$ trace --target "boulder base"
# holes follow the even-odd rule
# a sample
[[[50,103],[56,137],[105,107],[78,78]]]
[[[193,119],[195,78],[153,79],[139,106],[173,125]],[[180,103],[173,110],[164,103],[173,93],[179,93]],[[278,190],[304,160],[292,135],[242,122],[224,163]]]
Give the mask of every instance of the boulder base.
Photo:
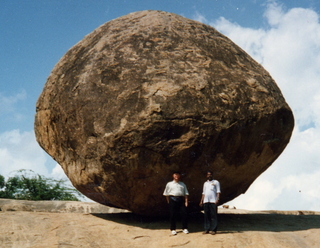
[[[171,180],[173,171],[181,171],[190,194],[190,210],[197,210],[207,170],[213,170],[215,179],[220,180],[222,191],[220,204],[231,200],[245,192],[253,181],[272,164],[285,148],[290,139],[294,124],[293,114],[276,84],[267,71],[234,43],[211,27],[175,14],[158,11],[141,11],[118,18],[102,25],[69,50],[53,69],[38,100],[35,121],[35,129],[37,140],[43,149],[59,163],[75,187],[86,196],[99,203],[126,209],[144,215],[164,215],[168,209],[165,199],[162,195],[166,183]]]

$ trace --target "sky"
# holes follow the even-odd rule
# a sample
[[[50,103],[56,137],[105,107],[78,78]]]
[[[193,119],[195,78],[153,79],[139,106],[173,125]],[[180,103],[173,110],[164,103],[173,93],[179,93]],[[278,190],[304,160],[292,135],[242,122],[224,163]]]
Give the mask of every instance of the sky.
[[[278,85],[295,116],[295,127],[289,144],[277,160],[259,177],[255,181],[246,192],[227,204],[239,209],[258,210],[301,210],[320,211],[320,134],[320,2],[316,0],[249,0],[245,1],[231,0],[132,0],[86,0],[35,0],[31,1],[19,0],[0,0],[0,159],[0,174],[6,177],[12,176],[17,169],[30,169],[39,174],[59,179],[66,178],[60,166],[40,148],[36,141],[33,128],[36,102],[52,69],[61,57],[73,46],[96,28],[108,21],[132,12],[151,9],[171,12],[212,26],[232,40],[249,54],[269,72]]]

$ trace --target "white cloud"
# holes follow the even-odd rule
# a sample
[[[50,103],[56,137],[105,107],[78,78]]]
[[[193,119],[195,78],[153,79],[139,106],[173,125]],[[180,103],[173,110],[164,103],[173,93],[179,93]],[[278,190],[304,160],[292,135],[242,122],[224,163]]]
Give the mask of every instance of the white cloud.
[[[255,210],[264,209],[293,210],[297,209],[308,210],[319,210],[320,204],[320,185],[317,181],[320,177],[320,115],[320,31],[319,14],[310,9],[294,8],[287,11],[274,1],[270,1],[265,12],[265,17],[268,23],[267,27],[258,29],[246,28],[222,18],[210,23],[215,28],[230,38],[247,52],[268,70],[277,83],[294,113],[296,126],[289,144],[284,152],[273,165],[254,182],[246,193],[228,204],[238,207]]]
[[[0,116],[5,113],[13,111],[15,109],[15,105],[20,101],[26,99],[26,93],[23,89],[22,91],[13,96],[7,96],[3,95],[0,91],[0,107],[1,105],[0,112]]]
[[[62,168],[59,164],[56,164],[52,171],[51,175],[53,178],[60,179],[68,179],[68,178]]]
[[[221,18],[210,24],[226,35],[247,52],[267,69],[276,81],[283,93],[287,101],[293,110],[296,117],[296,123],[301,130],[307,126],[316,124],[313,121],[319,121],[318,115],[320,108],[318,101],[320,97],[319,77],[320,75],[320,34],[319,15],[311,9],[294,8],[285,13],[278,4],[277,6],[274,2],[269,5],[265,15],[269,24],[268,28],[262,29],[254,29],[242,27],[223,18]],[[306,108],[306,106],[314,106],[311,108]]]
[[[37,173],[43,175],[48,176],[49,174],[47,166],[48,161],[45,153],[39,146],[35,139],[34,133],[32,131],[28,132],[22,132],[22,133],[18,130],[12,130],[0,134],[0,174],[6,177],[10,175],[11,172],[22,169],[32,170]]]
[[[271,0],[272,1],[268,1],[268,7],[265,12],[264,16],[268,19],[268,23],[271,25],[275,25],[281,22],[281,20],[285,13],[284,14],[283,8],[280,4],[275,1]]]
[[[23,106],[23,104],[21,104],[25,99],[26,101],[27,96],[26,92],[23,90],[21,91],[15,95],[11,96],[7,96],[3,95],[0,91],[0,114],[1,122],[5,123],[5,119],[6,120],[10,122],[17,122],[24,120],[25,116],[21,113],[20,109],[16,106],[19,104]]]
[[[300,132],[295,130],[290,143],[286,149],[276,162],[251,185],[247,192],[229,203],[231,205],[241,209],[264,210],[308,210],[319,211],[320,201],[320,184],[318,183],[320,176],[320,156],[319,152],[320,148],[320,131],[313,128]]]
[[[207,23],[208,22],[206,18],[198,12],[196,12],[192,19],[193,19],[199,22],[203,23]]]
[[[7,178],[16,174],[16,171],[23,169],[27,170],[31,170],[37,174],[56,179],[60,180],[61,179],[66,180],[66,184],[73,187],[69,179],[68,179],[60,165],[53,161],[40,147],[37,142],[33,131],[27,132],[21,132],[18,130],[12,130],[0,134],[0,174]],[[81,195],[80,200],[85,201],[92,201],[86,197]],[[52,168],[52,171],[49,169]]]

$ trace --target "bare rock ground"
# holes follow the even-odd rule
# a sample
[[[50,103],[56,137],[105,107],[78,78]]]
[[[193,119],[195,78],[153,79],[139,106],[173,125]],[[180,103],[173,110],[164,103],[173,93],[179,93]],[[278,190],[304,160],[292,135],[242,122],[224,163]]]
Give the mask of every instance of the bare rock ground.
[[[203,217],[201,213],[190,214],[189,228],[190,234],[184,234],[180,232],[175,236],[171,236],[168,227],[169,223],[166,218],[154,218],[140,216],[122,210],[110,208],[96,203],[74,202],[57,202],[53,201],[45,202],[19,201],[0,199],[0,248],[20,248],[87,247],[93,248],[116,247],[208,247],[233,247],[242,248],[247,247],[264,248],[271,247],[275,248],[282,247],[294,248],[307,247],[319,247],[320,239],[320,212],[304,211],[253,211],[219,208],[219,229],[217,235],[203,235]]]

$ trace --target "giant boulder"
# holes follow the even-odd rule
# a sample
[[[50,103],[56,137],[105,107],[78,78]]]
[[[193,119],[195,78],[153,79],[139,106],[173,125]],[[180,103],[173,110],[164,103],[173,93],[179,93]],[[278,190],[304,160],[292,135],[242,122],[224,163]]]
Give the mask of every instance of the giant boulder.
[[[183,181],[187,184],[190,195],[190,208],[196,210],[200,200],[206,171],[212,170],[216,179],[220,181],[222,189],[221,204],[233,199],[247,190],[251,183],[275,161],[289,142],[294,124],[293,114],[273,79],[265,69],[229,39],[210,26],[170,13],[158,11],[140,11],[112,20],[99,27],[68,51],[53,69],[37,102],[35,121],[35,131],[37,140],[43,149],[59,163],[75,187],[86,196],[97,202],[107,205],[127,209],[139,214],[150,215],[161,215],[167,212],[166,202],[162,194],[166,183],[172,179],[172,172],[179,171],[183,173]]]

